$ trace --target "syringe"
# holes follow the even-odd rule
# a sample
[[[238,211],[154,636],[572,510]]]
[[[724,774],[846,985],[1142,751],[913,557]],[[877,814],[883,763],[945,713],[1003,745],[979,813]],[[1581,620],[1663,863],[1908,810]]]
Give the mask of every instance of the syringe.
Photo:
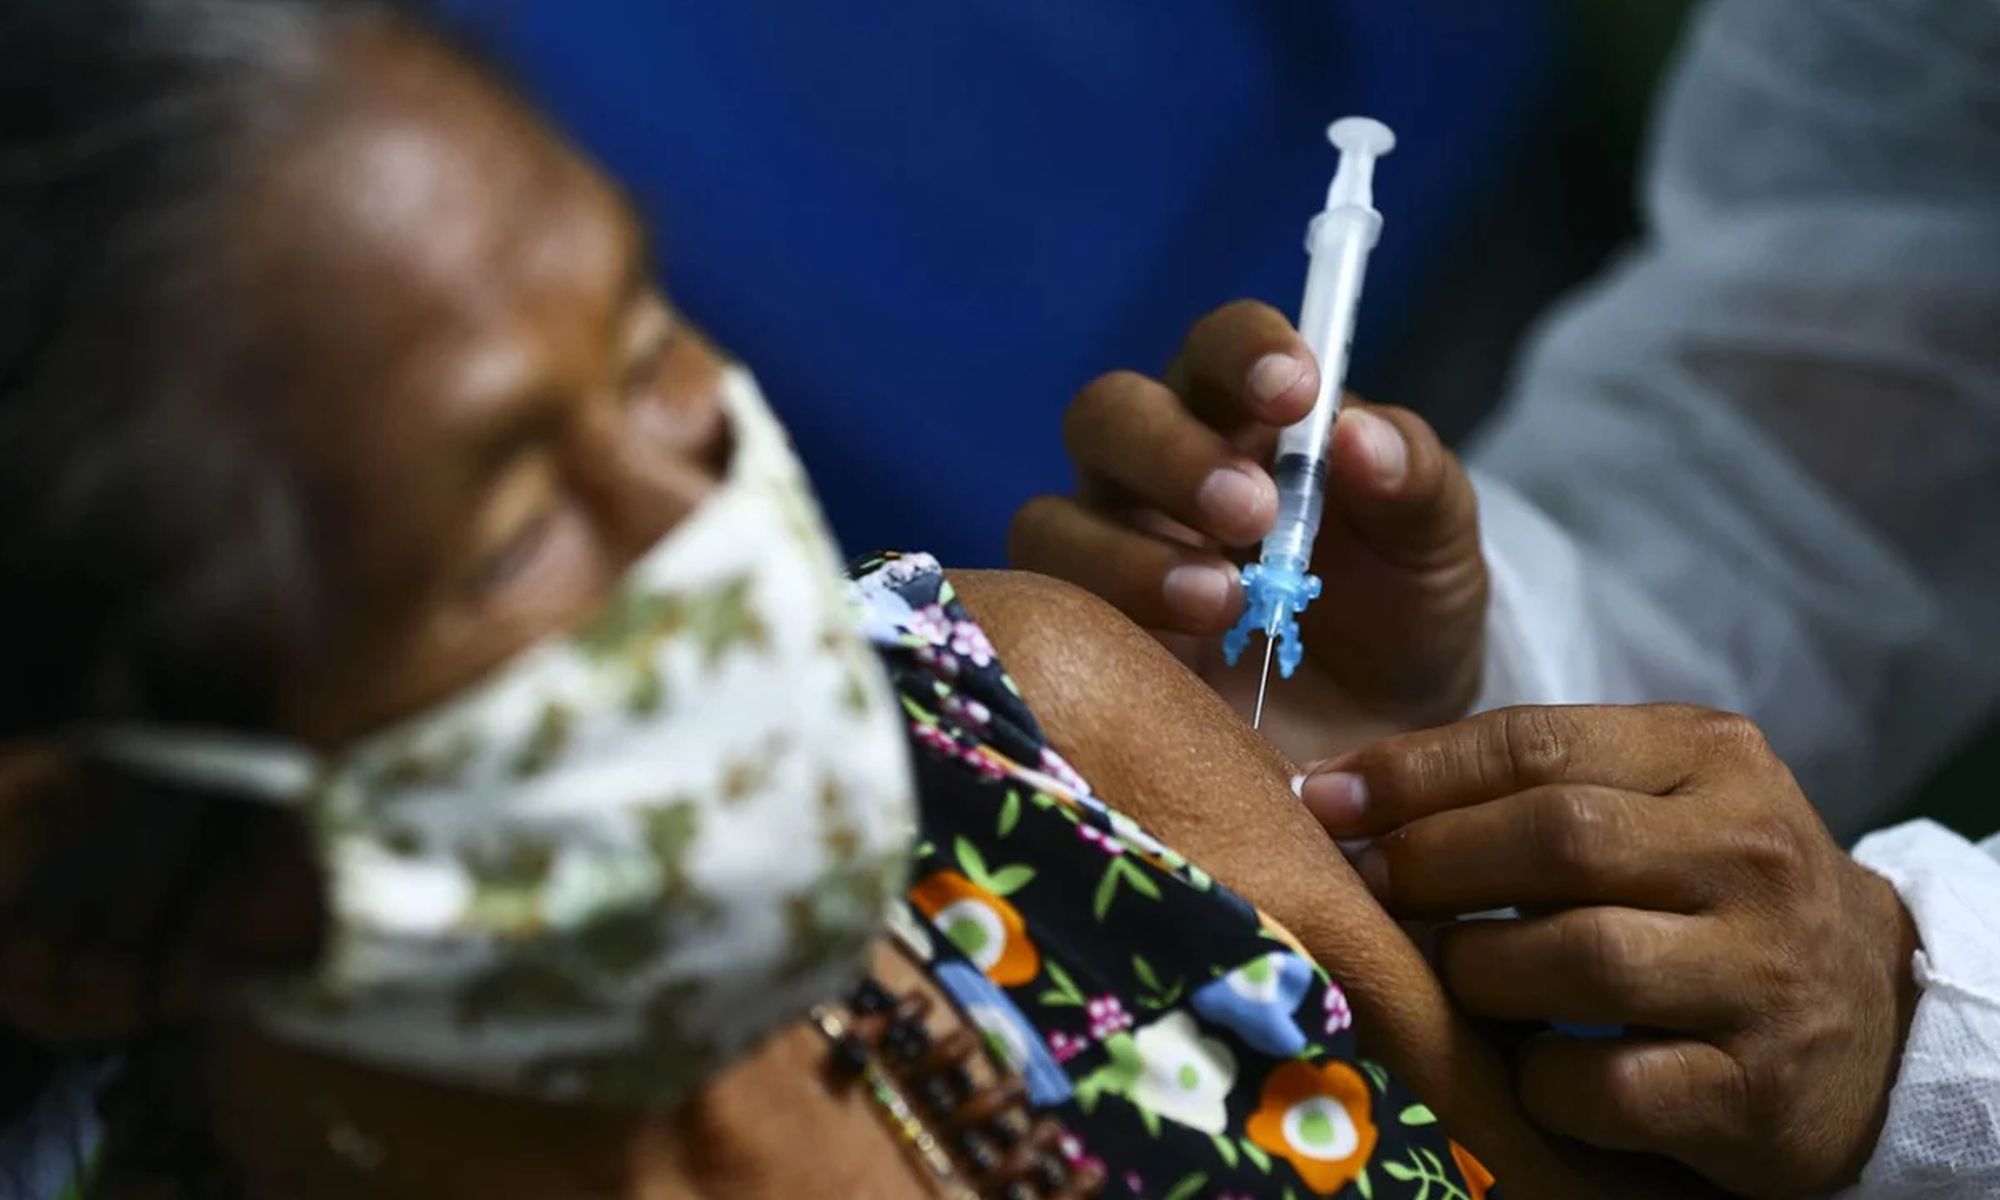
[[[1319,363],[1319,388],[1311,413],[1281,433],[1274,469],[1279,504],[1275,523],[1262,544],[1259,562],[1242,570],[1247,607],[1236,626],[1224,637],[1225,660],[1233,666],[1247,647],[1252,633],[1261,630],[1268,640],[1254,723],[1260,725],[1273,648],[1283,677],[1290,678],[1303,656],[1297,617],[1321,593],[1322,581],[1307,571],[1323,516],[1330,437],[1340,410],[1354,327],[1369,257],[1384,223],[1373,205],[1372,184],[1375,160],[1394,149],[1395,138],[1388,126],[1367,117],[1349,117],[1333,123],[1327,136],[1342,155],[1323,210],[1307,227],[1306,246],[1311,260],[1298,328]]]

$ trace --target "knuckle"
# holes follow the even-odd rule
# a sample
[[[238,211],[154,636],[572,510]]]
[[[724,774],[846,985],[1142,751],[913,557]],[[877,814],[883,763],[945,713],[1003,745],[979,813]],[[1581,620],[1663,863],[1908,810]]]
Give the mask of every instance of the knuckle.
[[[1615,999],[1643,994],[1652,975],[1652,948],[1650,940],[1611,910],[1589,909],[1574,911],[1561,926],[1564,955],[1577,964],[1582,977],[1598,991]]]
[[[1795,1090],[1804,1080],[1795,1056],[1786,1054],[1759,1054],[1749,1065],[1732,1058],[1738,1064],[1729,1082],[1730,1097],[1745,1124],[1752,1129],[1769,1129],[1781,1123],[1800,1093]]]
[[[1631,1117],[1638,1124],[1650,1125],[1663,1093],[1660,1059],[1649,1055],[1617,1054],[1605,1059],[1601,1084],[1604,1102],[1611,1111]]]
[[[1240,319],[1238,315],[1241,309],[1252,301],[1239,299],[1223,305],[1204,314],[1191,326],[1181,348],[1181,358],[1184,364],[1198,367],[1203,361],[1212,356],[1215,347],[1224,341],[1228,330]]]
[[[1115,430],[1116,424],[1131,407],[1135,396],[1142,395],[1151,381],[1136,372],[1121,370],[1101,375],[1083,388],[1066,410],[1062,422],[1062,434],[1065,445],[1073,456],[1093,448]]]
[[[1398,793],[1411,796],[1429,795],[1447,788],[1458,773],[1456,768],[1459,752],[1455,746],[1446,742],[1426,742],[1411,748],[1407,753],[1385,758],[1382,764],[1395,779]]]
[[[1183,345],[1180,362],[1195,375],[1222,382],[1221,375],[1237,366],[1245,355],[1291,331],[1290,321],[1276,309],[1260,300],[1245,298],[1230,302],[1204,315],[1191,329]]]
[[[1790,1010],[1801,1000],[1811,1003],[1810,993],[1816,984],[1811,965],[1801,947],[1794,944],[1777,944],[1770,947],[1754,967],[1753,984],[1762,1009],[1768,1012],[1781,1009]]]
[[[1541,707],[1517,707],[1501,711],[1495,724],[1497,764],[1507,770],[1514,779],[1530,782],[1552,782],[1565,777],[1570,758],[1569,743],[1560,722],[1550,709]]]
[[[1674,1045],[1647,1052],[1614,1055],[1606,1060],[1601,1085],[1605,1105],[1635,1127],[1660,1131],[1673,1142],[1685,1137],[1690,1128],[1688,1105],[1695,1104],[1732,1114],[1744,1111],[1734,1098],[1733,1071],[1716,1072],[1712,1055],[1689,1045]]]
[[[1608,839],[1617,836],[1608,815],[1589,793],[1574,789],[1552,788],[1537,795],[1528,813],[1531,843],[1545,866],[1564,875],[1589,875],[1599,866]]]
[[[1705,744],[1736,759],[1746,761],[1770,757],[1772,753],[1768,741],[1757,723],[1738,713],[1703,710],[1697,720],[1698,735]]]
[[[1239,298],[1223,305],[1206,316],[1197,324],[1197,329],[1210,334],[1273,322],[1284,323],[1285,318],[1271,305],[1253,298]]]
[[[1807,865],[1807,849],[1799,833],[1790,822],[1775,814],[1745,815],[1735,821],[1729,835],[1730,852],[1735,861],[1753,878],[1783,889],[1789,889],[1801,881]]]
[[[1731,1054],[1727,1058],[1727,1069],[1723,1071],[1715,1085],[1716,1093],[1713,1099],[1722,1113],[1735,1124],[1746,1127],[1754,1123],[1758,1115],[1758,1104],[1750,1075],[1739,1058]]]

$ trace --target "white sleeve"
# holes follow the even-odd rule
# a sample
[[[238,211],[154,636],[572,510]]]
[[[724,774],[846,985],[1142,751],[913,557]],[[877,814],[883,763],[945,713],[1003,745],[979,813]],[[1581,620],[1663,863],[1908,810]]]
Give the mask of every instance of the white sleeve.
[[[1741,711],[1748,701],[1730,664],[1699,644],[1670,604],[1648,594],[1520,494],[1475,470],[1472,477],[1480,501],[1482,538],[1491,584],[1482,688],[1472,711],[1522,704],[1635,703],[1681,700]]]
[[[1554,316],[1522,362],[1507,403],[1471,449],[1495,586],[1485,703],[1680,699],[1744,712],[1758,720],[1842,837],[1865,831],[2000,699],[2000,70],[2000,3],[1995,0],[1721,0],[1696,27],[1663,105],[1647,176],[1648,237],[1600,284]]]
[[[2000,836],[1976,846],[1930,822],[1917,822],[1872,835],[1856,846],[1855,859],[1890,880],[1914,919],[1923,945],[1912,962],[1921,993],[1881,1138],[1859,1184],[1842,1194],[1843,1200],[1969,1200],[2000,1195]]]

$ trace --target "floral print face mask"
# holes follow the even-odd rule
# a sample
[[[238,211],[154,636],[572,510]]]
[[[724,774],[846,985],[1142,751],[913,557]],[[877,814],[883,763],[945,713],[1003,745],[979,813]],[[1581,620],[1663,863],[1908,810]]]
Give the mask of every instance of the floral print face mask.
[[[154,778],[296,806],[309,818],[331,883],[329,948],[310,976],[260,987],[250,1009],[272,1033],[324,1051],[433,1078],[563,1100],[650,1104],[684,1096],[771,1032],[854,983],[902,885],[915,824],[913,784],[898,709],[842,590],[835,553],[793,452],[746,371],[734,370],[725,385],[736,443],[728,478],[693,515],[640,561],[591,625],[528,650],[472,691],[324,762],[289,748],[161,730],[112,730],[93,740],[97,753]]]

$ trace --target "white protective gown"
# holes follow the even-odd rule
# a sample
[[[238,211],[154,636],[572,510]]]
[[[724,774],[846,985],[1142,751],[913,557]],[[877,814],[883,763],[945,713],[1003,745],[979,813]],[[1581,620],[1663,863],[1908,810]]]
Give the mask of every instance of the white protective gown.
[[[1472,449],[1496,590],[1483,704],[1684,699],[1753,715],[1843,838],[1868,830],[2000,702],[2000,0],[1719,0],[1696,25],[1663,104],[1644,191],[1649,234],[1612,272],[1552,317],[1525,361],[1504,407]],[[1977,845],[1920,822],[1863,839],[1855,855],[1897,885],[1925,940],[1914,969],[1924,991],[1884,1134],[1856,1196],[2000,1197],[2000,836]]]

